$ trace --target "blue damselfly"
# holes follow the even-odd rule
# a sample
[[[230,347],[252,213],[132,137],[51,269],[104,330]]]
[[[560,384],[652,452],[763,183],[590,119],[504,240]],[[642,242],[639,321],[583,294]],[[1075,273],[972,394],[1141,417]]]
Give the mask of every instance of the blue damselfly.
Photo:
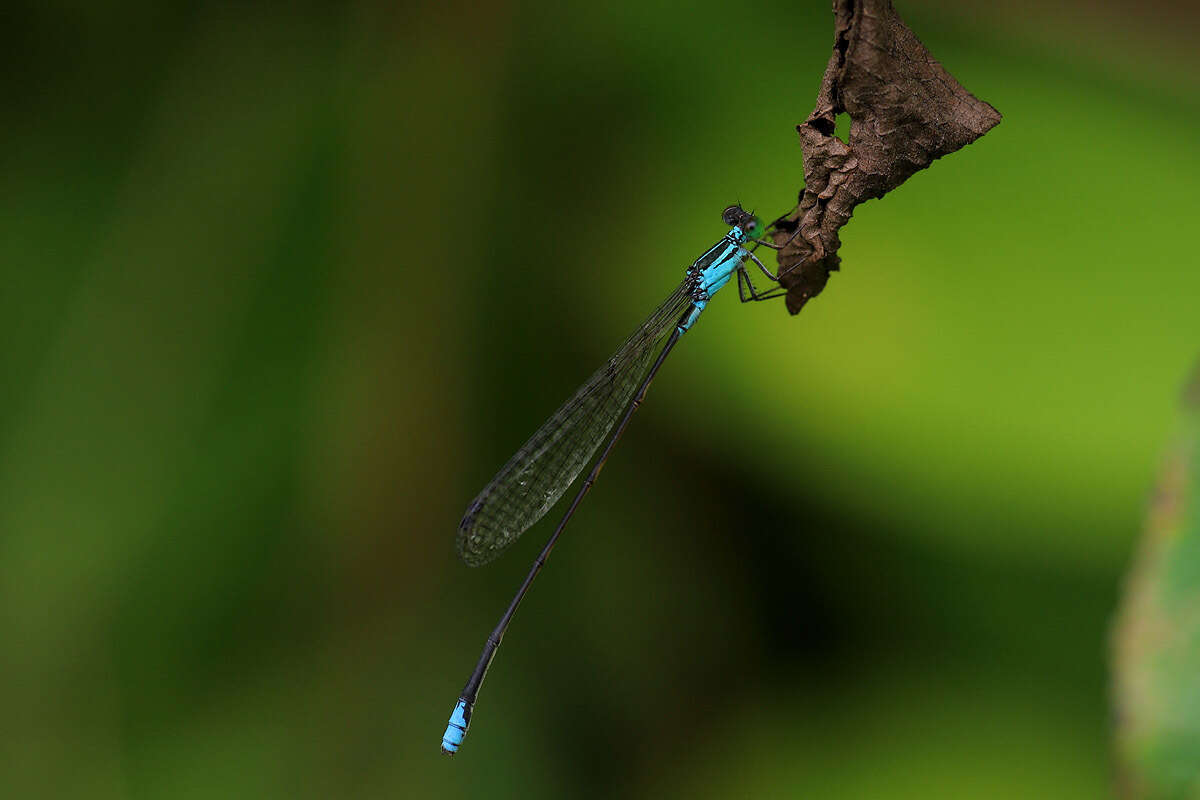
[[[468,565],[477,566],[493,560],[551,508],[578,476],[603,441],[601,453],[485,645],[478,662],[456,704],[442,741],[442,752],[453,755],[458,750],[467,731],[478,691],[514,613],[642,400],[651,381],[680,337],[693,326],[713,295],[736,275],[741,302],[765,300],[781,296],[785,290],[778,286],[760,295],[745,266],[752,259],[772,281],[780,281],[752,252],[759,244],[775,249],[783,247],[760,239],[764,232],[758,219],[735,204],[724,211],[722,219],[731,229],[688,268],[683,281],[600,369],[528,440],[470,504],[460,524],[457,537],[457,552]]]

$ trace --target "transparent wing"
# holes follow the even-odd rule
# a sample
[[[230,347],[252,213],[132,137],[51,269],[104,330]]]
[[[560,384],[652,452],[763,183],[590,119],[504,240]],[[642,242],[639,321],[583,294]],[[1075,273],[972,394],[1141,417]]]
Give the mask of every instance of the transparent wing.
[[[458,528],[457,551],[466,564],[477,567],[494,559],[542,516],[561,497],[593,455],[629,402],[652,362],[659,345],[673,329],[692,299],[685,281],[653,313],[557,412],[539,428],[470,504]]]

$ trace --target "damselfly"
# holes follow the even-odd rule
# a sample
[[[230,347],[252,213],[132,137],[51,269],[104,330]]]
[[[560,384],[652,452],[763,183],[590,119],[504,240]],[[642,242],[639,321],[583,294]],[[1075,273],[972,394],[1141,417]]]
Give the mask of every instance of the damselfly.
[[[457,551],[468,566],[489,563],[548,511],[569,487],[608,435],[598,458],[494,630],[488,638],[478,662],[454,708],[442,742],[442,752],[452,755],[458,750],[467,731],[478,692],[506,630],[521,601],[645,395],[648,386],[679,338],[692,327],[714,294],[736,274],[741,302],[767,300],[785,293],[779,286],[760,295],[744,264],[752,259],[773,282],[780,280],[751,251],[760,244],[779,250],[779,246],[761,240],[762,226],[756,217],[734,204],[723,212],[722,219],[731,229],[688,268],[683,281],[597,372],[528,440],[470,504],[458,528]]]

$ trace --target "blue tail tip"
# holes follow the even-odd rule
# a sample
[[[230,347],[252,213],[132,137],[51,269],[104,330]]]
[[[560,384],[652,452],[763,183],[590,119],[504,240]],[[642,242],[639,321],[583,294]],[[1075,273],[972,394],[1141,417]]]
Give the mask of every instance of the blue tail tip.
[[[441,743],[441,753],[451,756],[457,752],[465,736],[470,723],[471,705],[464,699],[460,698],[457,703],[452,713]]]

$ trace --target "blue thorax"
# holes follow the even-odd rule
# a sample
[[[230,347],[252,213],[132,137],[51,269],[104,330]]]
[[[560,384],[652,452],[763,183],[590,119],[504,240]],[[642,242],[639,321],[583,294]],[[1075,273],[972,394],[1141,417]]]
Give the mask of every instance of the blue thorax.
[[[709,299],[729,281],[737,269],[751,256],[741,245],[749,239],[739,226],[733,226],[723,238],[697,259],[689,269],[687,275],[693,282],[692,294],[693,298],[693,307],[685,320],[678,325],[681,333],[686,332],[695,322],[706,306]]]

